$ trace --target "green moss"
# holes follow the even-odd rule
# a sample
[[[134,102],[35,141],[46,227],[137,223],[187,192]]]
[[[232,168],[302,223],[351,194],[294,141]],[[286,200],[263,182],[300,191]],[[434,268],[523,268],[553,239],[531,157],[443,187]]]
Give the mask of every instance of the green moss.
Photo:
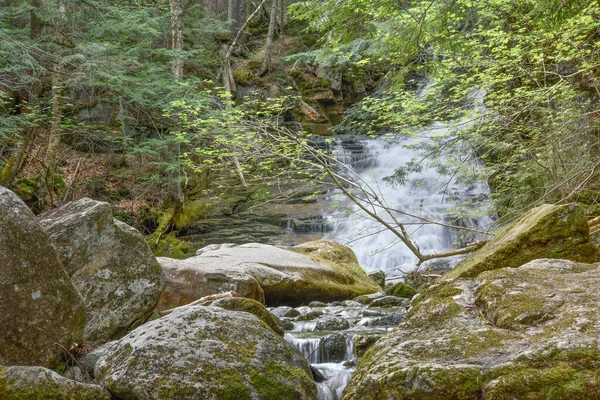
[[[237,84],[242,85],[259,85],[263,84],[262,80],[256,76],[255,71],[252,64],[248,63],[243,63],[233,69],[233,74],[234,80]]]
[[[294,386],[289,383],[293,382],[299,385],[314,385],[306,370],[273,362],[268,362],[265,369],[251,368],[249,373],[250,379],[250,384],[254,387],[258,394],[260,399],[268,400],[275,399],[287,399],[291,400],[295,399],[302,400],[302,391],[296,390]],[[306,392],[311,392],[311,389]]]
[[[202,199],[184,203],[182,207],[177,210],[173,218],[173,225],[178,229],[187,228],[200,219],[204,218],[208,218],[213,215],[214,209],[215,208],[214,201],[210,199]]]
[[[198,246],[187,241],[183,241],[176,237],[177,232],[172,232],[167,235],[162,237],[157,243],[154,243],[154,255],[158,257],[167,257],[175,259],[185,259],[195,255]]]
[[[405,283],[398,283],[385,290],[385,293],[389,295],[398,297],[411,299],[413,297],[417,294],[417,290],[413,287]]]
[[[489,374],[490,378],[495,378],[485,392],[485,399],[511,399],[515,398],[528,399],[546,399],[550,400],[557,399],[592,399],[600,397],[600,372],[596,370],[581,370],[567,364],[560,364],[545,368],[534,368],[526,366],[511,366],[498,369]]]
[[[544,205],[531,210],[519,220],[502,230],[485,246],[445,275],[443,278],[474,277],[485,271],[508,267],[515,268],[535,259],[542,258],[559,258],[583,262],[595,262],[598,256],[596,248],[589,240],[589,232],[583,211],[578,205],[569,204],[560,206]]]

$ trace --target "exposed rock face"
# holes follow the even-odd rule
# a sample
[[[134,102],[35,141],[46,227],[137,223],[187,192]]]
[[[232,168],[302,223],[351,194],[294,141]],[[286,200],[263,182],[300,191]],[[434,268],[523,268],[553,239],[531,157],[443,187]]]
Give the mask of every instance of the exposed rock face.
[[[427,288],[414,299],[406,320],[397,330],[381,339],[367,351],[345,392],[345,399],[425,398],[430,399],[542,399],[597,398],[600,391],[600,336],[598,329],[600,322],[600,264],[586,264],[554,259],[534,260],[518,268],[506,268],[485,272],[474,279],[445,280]]]
[[[111,397],[109,392],[105,389],[97,385],[80,383],[63,377],[51,370],[41,367],[19,366],[14,366],[10,367],[0,367],[0,398],[7,400],[35,399],[54,400],[76,399],[79,400],[109,400]]]
[[[0,365],[31,365],[54,366],[60,359],[64,348],[69,349],[74,342],[80,340],[85,320],[85,308],[82,299],[68,277],[47,234],[36,220],[34,215],[18,196],[6,188],[0,187]]]
[[[240,296],[252,298],[259,301],[263,300],[268,304],[305,304],[312,300],[325,302],[355,297],[362,294],[377,292],[381,289],[371,280],[359,266],[352,251],[346,247],[333,242],[324,241],[306,244],[286,249],[260,244],[250,244],[233,247],[224,247],[213,250],[206,250],[200,255],[182,261],[162,258],[158,258],[167,276],[167,288],[158,309],[170,308],[185,304],[204,296],[224,291],[235,290]],[[259,286],[264,292],[264,300],[260,295]]]
[[[113,218],[110,204],[85,198],[68,204],[60,208],[41,215],[39,220],[51,237],[52,242],[73,282],[84,298],[87,310],[85,338],[93,343],[100,343],[119,337],[145,320],[154,308],[164,287],[164,278],[160,267],[143,237],[137,230]]]
[[[537,258],[552,258],[567,259],[580,262],[593,262],[598,261],[598,255],[595,246],[589,239],[589,231],[582,207],[575,204],[559,205],[544,205],[531,210],[520,219],[500,232],[485,246],[444,276],[448,278],[465,277],[474,277],[485,271],[508,267],[517,267]]]
[[[298,351],[270,329],[258,318],[246,312],[235,312],[216,307],[188,306],[177,310],[165,317],[149,322],[117,341],[105,345],[106,352],[96,364],[95,375],[97,380],[108,387],[115,395],[124,400],[135,399],[266,399],[316,399],[316,388],[307,362]]]

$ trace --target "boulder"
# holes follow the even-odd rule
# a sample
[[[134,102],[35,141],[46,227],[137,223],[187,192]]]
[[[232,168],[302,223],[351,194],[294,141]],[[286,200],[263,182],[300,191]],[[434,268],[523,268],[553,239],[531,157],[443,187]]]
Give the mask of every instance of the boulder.
[[[329,316],[324,318],[317,321],[315,328],[318,331],[338,331],[348,329],[350,328],[350,324],[346,319],[339,317]]]
[[[167,278],[167,289],[159,307],[162,309],[182,305],[203,296],[226,290],[235,290],[239,295],[261,301],[260,293],[256,287],[255,281],[264,292],[264,299],[267,304],[297,305],[315,301],[327,302],[355,297],[359,295],[380,291],[379,287],[369,279],[359,265],[352,251],[346,247],[333,242],[324,241],[313,244],[306,244],[285,249],[263,244],[249,244],[232,247],[222,247],[214,250],[204,249],[201,255],[184,260],[159,259]]]
[[[378,292],[376,293],[359,296],[354,299],[353,300],[358,303],[366,305],[370,304],[376,299],[387,296],[384,292]]]
[[[389,295],[398,297],[403,298],[411,299],[413,297],[417,294],[417,290],[412,286],[403,282],[399,282],[389,286],[385,289],[385,293]]]
[[[600,324],[600,264],[587,264],[555,259],[534,260],[518,268],[505,268],[484,272],[474,279],[444,280],[426,288],[415,298],[404,322],[372,346],[364,355],[351,382],[345,390],[345,399],[417,398],[438,399],[542,399],[597,398],[600,391],[600,336],[597,328]]]
[[[114,218],[109,204],[86,198],[66,204],[62,207],[40,215],[38,219],[47,232],[75,286],[83,296],[87,310],[87,319],[85,331],[85,339],[92,343],[102,343],[108,340],[120,337],[129,330],[144,322],[151,313],[164,287],[164,279],[160,267],[140,232]]]
[[[386,287],[385,286],[385,282],[386,276],[384,271],[380,270],[376,270],[368,273],[368,277],[370,278],[377,284],[382,288]]]
[[[221,307],[221,308],[232,311],[238,311],[247,312],[256,316],[268,326],[273,331],[280,336],[284,337],[284,326],[280,319],[278,318],[266,309],[263,304],[251,299],[239,297],[231,297],[217,300],[212,303],[211,306]]]
[[[383,297],[377,298],[372,301],[369,306],[370,308],[377,307],[393,307],[405,305],[409,301],[403,298],[392,296],[385,296]]]
[[[33,399],[56,400],[111,400],[110,392],[98,385],[81,383],[63,377],[51,370],[42,367],[30,366],[13,366],[9,367],[0,367],[0,397],[4,400],[18,400]]]
[[[160,298],[156,311],[161,311],[185,305],[204,297],[230,291],[236,292],[238,296],[253,299],[264,304],[264,292],[257,280],[241,266],[237,265],[217,264],[206,263],[202,255],[182,260],[178,260],[162,257],[157,258],[165,275],[166,287]]]
[[[0,365],[36,365],[54,367],[60,360],[63,352],[81,339],[85,320],[85,307],[81,297],[69,279],[47,234],[36,220],[34,215],[18,196],[6,188],[0,186]]]
[[[291,307],[287,306],[280,306],[282,307],[278,307],[271,310],[272,314],[279,318],[292,318],[296,317],[300,315],[299,311]]]
[[[190,306],[177,309],[165,317],[149,322],[117,341],[104,346],[106,352],[95,365],[95,378],[120,399],[225,399],[316,399],[316,389],[308,363],[295,347],[285,341],[258,318],[250,313],[225,310],[219,307]]]
[[[444,278],[455,278],[459,277],[472,278],[485,271],[508,267],[517,267],[535,259],[544,258],[568,259],[579,262],[595,262],[598,258],[598,253],[594,244],[590,241],[588,225],[582,208],[575,203],[564,205],[543,205],[531,210],[516,222],[506,227],[481,249],[446,274]]]

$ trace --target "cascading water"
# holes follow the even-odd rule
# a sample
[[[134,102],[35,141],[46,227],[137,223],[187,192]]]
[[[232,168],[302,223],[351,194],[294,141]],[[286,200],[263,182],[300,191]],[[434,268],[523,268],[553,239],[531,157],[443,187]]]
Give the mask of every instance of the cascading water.
[[[383,178],[393,175],[396,170],[423,156],[416,145],[425,141],[431,142],[432,135],[442,135],[446,129],[443,125],[437,124],[420,137],[410,138],[387,135],[374,139],[352,139],[351,146],[346,146],[346,139],[336,138],[332,154],[349,166],[386,202],[390,209],[398,210],[420,218],[397,214],[397,218],[405,225],[411,238],[423,254],[438,253],[453,250],[466,241],[458,229],[434,224],[423,224],[424,220],[469,227],[483,231],[487,230],[492,222],[491,217],[469,218],[458,218],[450,211],[460,203],[466,201],[483,202],[490,189],[482,183],[459,184],[454,177],[440,174],[430,161],[424,160],[421,164],[422,169],[409,175],[404,185],[392,186],[384,182]],[[352,247],[361,265],[368,271],[382,269],[388,277],[400,275],[414,269],[418,260],[408,247],[401,243],[397,236],[369,217],[355,205],[351,204],[340,195],[340,202],[351,211],[345,215],[338,213],[331,220],[332,232],[328,237]],[[381,208],[377,213],[394,226],[393,221]],[[469,161],[477,169],[477,160],[472,157]],[[451,265],[457,262],[457,258],[444,261]],[[480,235],[470,239],[482,239]],[[358,141],[361,147],[355,146]]]

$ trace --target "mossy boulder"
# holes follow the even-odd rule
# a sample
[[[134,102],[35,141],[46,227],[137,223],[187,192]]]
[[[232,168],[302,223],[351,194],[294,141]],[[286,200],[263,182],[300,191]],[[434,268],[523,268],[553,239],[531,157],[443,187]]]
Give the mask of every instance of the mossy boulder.
[[[4,400],[28,400],[33,399],[56,400],[107,400],[111,399],[110,392],[98,385],[81,383],[63,377],[51,370],[42,367],[26,366],[13,366],[9,367],[0,367],[0,398]]]
[[[229,297],[214,301],[210,306],[220,307],[227,310],[236,311],[247,312],[256,316],[268,326],[275,333],[283,337],[285,332],[282,321],[264,307],[264,305],[252,299],[236,297]]]
[[[99,344],[120,337],[129,330],[144,322],[154,308],[164,287],[164,277],[160,267],[141,233],[128,225],[113,218],[111,206],[107,203],[85,198],[38,216],[40,222],[48,234],[75,286],[83,296],[86,307],[86,318],[85,339],[95,344]]]
[[[200,255],[183,260],[159,258],[167,279],[167,287],[157,309],[163,309],[181,306],[201,297],[228,291],[236,291],[239,296],[251,298],[272,305],[298,305],[316,301],[328,302],[353,298],[359,295],[377,292],[381,290],[366,274],[360,267],[352,250],[335,242],[321,241],[293,247],[283,248],[255,243],[242,245],[208,246],[200,250]]]
[[[412,286],[408,284],[403,282],[399,282],[390,286],[385,289],[385,292],[387,295],[410,299],[417,294],[417,290]]]
[[[137,399],[240,399],[283,399],[316,399],[316,388],[307,362],[297,349],[271,330],[262,320],[247,312],[235,312],[216,307],[190,306],[183,307],[164,317],[150,322],[117,341],[104,346],[105,352],[95,366],[95,378],[117,397],[124,400]]]
[[[38,365],[52,368],[60,361],[64,348],[69,349],[72,344],[81,341],[85,319],[85,308],[83,300],[69,278],[47,234],[36,220],[34,214],[17,195],[4,187],[0,187],[0,365]]]
[[[551,258],[566,259],[581,262],[594,262],[598,260],[598,253],[594,244],[590,241],[588,228],[583,209],[575,203],[565,205],[545,205],[532,209],[516,222],[508,226],[500,232],[485,246],[445,275],[444,278],[469,277],[474,277],[485,271],[508,267],[517,267],[537,258]]]
[[[505,268],[484,272],[474,279],[443,280],[426,288],[414,298],[406,319],[396,330],[382,338],[366,352],[344,393],[347,400],[392,398],[399,399],[539,399],[599,398],[600,392],[600,335],[597,328],[600,324],[600,295],[597,288],[600,283],[600,264],[587,264],[555,259],[543,259],[530,262],[518,268]]]

